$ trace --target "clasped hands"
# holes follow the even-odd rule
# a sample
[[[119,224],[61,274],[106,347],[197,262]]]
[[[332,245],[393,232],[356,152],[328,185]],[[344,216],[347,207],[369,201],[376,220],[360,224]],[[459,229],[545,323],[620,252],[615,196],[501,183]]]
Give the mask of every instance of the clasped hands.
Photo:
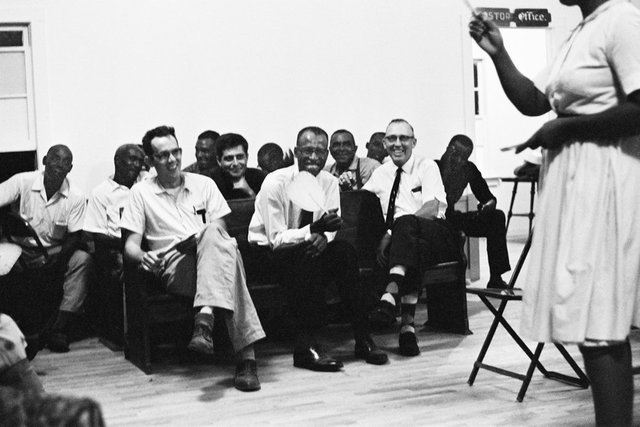
[[[337,213],[337,208],[335,209],[331,209],[320,218],[310,225],[310,235],[305,242],[307,246],[304,254],[308,257],[314,258],[318,256],[326,249],[328,242],[324,232],[334,232],[340,229],[343,222],[341,217]]]

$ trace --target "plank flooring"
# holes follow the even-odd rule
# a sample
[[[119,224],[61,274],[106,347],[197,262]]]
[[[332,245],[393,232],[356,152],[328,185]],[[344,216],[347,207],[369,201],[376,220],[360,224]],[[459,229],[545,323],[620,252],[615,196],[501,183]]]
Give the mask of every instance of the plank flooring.
[[[285,425],[423,425],[427,426],[526,425],[593,425],[592,392],[547,379],[537,371],[522,404],[516,401],[520,381],[482,370],[471,388],[466,381],[493,317],[475,296],[468,296],[470,327],[474,334],[466,336],[446,334],[420,329],[418,333],[422,354],[414,358],[405,358],[397,354],[397,333],[391,330],[376,334],[376,340],[390,355],[390,363],[384,366],[372,366],[353,358],[353,344],[347,326],[331,326],[323,331],[322,340],[325,347],[345,362],[344,371],[337,373],[319,373],[293,368],[288,343],[265,342],[256,346],[262,391],[244,394],[233,388],[234,363],[230,354],[216,355],[213,360],[180,362],[174,357],[168,357],[159,363],[154,374],[147,376],[124,359],[122,352],[112,352],[94,337],[73,343],[69,354],[53,354],[45,350],[38,354],[33,363],[47,391],[52,393],[92,397],[100,403],[108,426],[170,425],[183,426],[208,425]],[[527,358],[504,331],[499,330],[485,361],[525,373]],[[550,369],[570,373],[569,368],[554,347],[543,350],[541,361]],[[517,328],[521,304],[514,302],[507,307],[506,316]],[[517,238],[509,243],[514,265],[524,239]],[[481,246],[481,280],[474,285],[487,283],[486,257]],[[632,335],[632,347],[635,361],[640,355],[639,335],[636,330]],[[415,324],[422,325],[427,318],[425,305],[419,305]],[[576,347],[567,347],[581,367],[583,362]],[[640,395],[635,396],[636,419],[640,420]]]

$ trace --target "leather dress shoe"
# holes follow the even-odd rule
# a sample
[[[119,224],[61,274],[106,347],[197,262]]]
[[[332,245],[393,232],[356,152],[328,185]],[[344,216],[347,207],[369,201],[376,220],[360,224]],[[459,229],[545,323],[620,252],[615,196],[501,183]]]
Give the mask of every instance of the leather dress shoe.
[[[329,356],[321,354],[317,347],[309,347],[303,350],[295,350],[293,356],[293,363],[295,367],[321,372],[337,372],[343,367],[343,363]]]
[[[367,363],[377,365],[382,365],[388,362],[388,358],[387,354],[383,351],[379,349],[371,337],[366,338],[361,340],[356,340],[355,347],[355,357],[359,359],[364,359]]]
[[[53,352],[61,353],[70,352],[69,343],[67,335],[63,332],[59,331],[51,331],[48,335],[46,339],[46,347]]]
[[[416,334],[412,332],[404,332],[399,335],[399,351],[401,355],[409,357],[416,356],[420,354],[420,350],[418,346]]]
[[[396,320],[396,307],[392,304],[387,301],[381,300],[376,304],[376,306],[369,315],[369,322],[373,328],[382,328],[391,326],[395,324]]]
[[[491,278],[487,284],[487,288],[492,289],[508,289],[509,287],[507,283],[502,279],[501,278],[495,279]]]
[[[257,365],[255,360],[251,359],[247,359],[237,363],[234,381],[235,388],[241,391],[255,391],[260,390],[261,386],[257,374]]]

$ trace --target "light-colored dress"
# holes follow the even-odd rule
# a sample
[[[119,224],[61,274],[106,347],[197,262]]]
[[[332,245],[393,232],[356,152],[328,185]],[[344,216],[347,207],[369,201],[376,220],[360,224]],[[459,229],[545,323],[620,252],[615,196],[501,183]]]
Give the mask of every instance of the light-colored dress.
[[[544,157],[533,244],[529,255],[527,273],[522,279],[524,292],[521,328],[524,335],[538,342],[586,343],[620,341],[627,337],[631,325],[639,325],[640,314],[640,136],[598,144],[588,141],[570,143],[557,150],[546,150]],[[579,24],[560,51],[540,88],[545,92],[554,111],[559,115],[582,115],[598,113],[618,105],[629,94],[640,89],[640,11],[625,0],[609,0]]]

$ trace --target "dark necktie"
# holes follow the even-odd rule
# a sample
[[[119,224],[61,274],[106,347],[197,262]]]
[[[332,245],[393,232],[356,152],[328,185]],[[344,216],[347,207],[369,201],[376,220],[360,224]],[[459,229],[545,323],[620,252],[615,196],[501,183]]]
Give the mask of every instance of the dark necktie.
[[[394,221],[395,205],[396,198],[398,193],[402,170],[402,168],[398,168],[396,172],[396,177],[393,183],[390,195],[386,219],[386,228],[391,229]]]
[[[313,212],[305,210],[301,210],[300,219],[300,224],[299,228],[303,228],[304,226],[309,225],[313,222]]]

